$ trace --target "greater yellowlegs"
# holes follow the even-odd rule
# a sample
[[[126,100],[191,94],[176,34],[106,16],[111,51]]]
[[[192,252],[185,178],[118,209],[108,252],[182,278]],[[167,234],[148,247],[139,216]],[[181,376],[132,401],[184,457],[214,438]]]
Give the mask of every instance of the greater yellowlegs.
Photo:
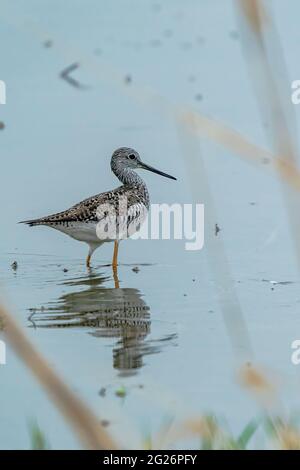
[[[113,268],[116,269],[118,258],[118,246],[120,238],[125,238],[124,229],[131,234],[134,230],[138,230],[144,220],[150,205],[149,194],[145,181],[133,170],[144,169],[174,180],[177,179],[142,162],[138,152],[131,148],[123,147],[114,151],[111,160],[111,170],[123,184],[119,187],[109,192],[101,193],[86,199],[74,205],[70,209],[41,218],[21,222],[31,226],[44,225],[60,231],[77,240],[85,242],[89,245],[89,249],[86,264],[89,268],[92,254],[99,246],[108,241],[114,241],[114,251],[112,263]],[[108,236],[108,226],[111,222],[111,213],[111,207],[118,221],[114,236]]]

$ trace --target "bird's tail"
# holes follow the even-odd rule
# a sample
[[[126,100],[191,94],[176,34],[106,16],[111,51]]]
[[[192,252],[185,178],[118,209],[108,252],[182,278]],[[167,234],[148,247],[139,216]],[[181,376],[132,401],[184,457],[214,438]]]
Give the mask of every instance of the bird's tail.
[[[26,224],[30,226],[30,227],[35,226],[41,225],[45,224],[45,220],[42,218],[38,218],[40,219],[36,219],[21,221],[17,223],[24,224]]]

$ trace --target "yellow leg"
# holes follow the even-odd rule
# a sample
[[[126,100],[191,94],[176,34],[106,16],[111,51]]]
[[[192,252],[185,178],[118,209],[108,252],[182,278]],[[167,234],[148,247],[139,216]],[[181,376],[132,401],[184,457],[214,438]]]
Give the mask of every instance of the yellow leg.
[[[89,268],[90,268],[90,264],[91,256],[89,253],[86,260],[86,267]]]
[[[119,281],[118,276],[117,267],[113,267],[113,275],[115,287],[116,288],[118,289],[119,287]]]
[[[115,240],[114,245],[114,250],[112,264],[114,270],[116,270],[118,263],[118,249],[119,241],[117,240]]]
[[[118,255],[119,241],[117,240],[115,240],[114,245],[114,250],[112,264],[114,281],[115,285],[115,288],[119,288],[119,282],[117,269],[118,263]]]

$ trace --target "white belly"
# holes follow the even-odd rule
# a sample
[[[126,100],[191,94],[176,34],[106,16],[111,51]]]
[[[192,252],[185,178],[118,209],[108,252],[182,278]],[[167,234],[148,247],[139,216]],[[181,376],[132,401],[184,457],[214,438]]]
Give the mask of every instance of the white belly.
[[[147,217],[147,208],[139,204],[139,205],[132,205],[128,212],[129,215],[135,215],[135,210],[139,210],[138,215],[133,221],[129,223],[128,216],[115,218],[116,217],[107,217],[98,222],[92,221],[88,222],[76,221],[63,224],[62,223],[50,225],[49,226],[63,233],[64,233],[77,240],[85,242],[89,244],[100,245],[105,242],[110,242],[119,239],[125,239],[130,237],[140,230],[141,226]]]
[[[92,222],[71,222],[67,224],[63,224],[51,225],[51,227],[61,232],[66,234],[75,239],[81,241],[88,243],[97,244],[101,244],[105,241],[111,241],[109,240],[101,240],[97,235],[96,228],[98,223]]]

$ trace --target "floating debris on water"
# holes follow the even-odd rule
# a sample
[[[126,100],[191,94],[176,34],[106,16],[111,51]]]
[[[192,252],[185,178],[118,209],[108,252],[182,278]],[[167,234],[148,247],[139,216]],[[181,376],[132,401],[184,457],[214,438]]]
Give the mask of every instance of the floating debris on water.
[[[197,93],[195,96],[195,99],[198,101],[202,101],[203,99],[203,95],[201,93]]]
[[[99,390],[99,396],[104,397],[106,396],[106,389],[107,388],[103,387]]]
[[[126,387],[122,386],[120,387],[115,391],[115,395],[118,397],[123,398],[125,397],[127,393],[125,388]]]
[[[218,234],[221,230],[221,229],[216,222],[215,227],[215,236],[219,235]]]
[[[17,261],[15,261],[11,264],[11,268],[15,271],[18,269],[18,265]]]
[[[68,271],[67,267],[66,269],[65,267],[63,270],[64,273],[67,273]]]
[[[67,67],[60,73],[60,77],[72,86],[78,89],[85,89],[89,88],[87,86],[82,84],[77,80],[70,76],[70,72],[71,73],[77,69],[79,68],[79,63],[76,62]]]
[[[262,279],[262,282],[267,282],[274,286],[275,285],[289,285],[294,283],[291,281],[279,281],[264,279]]]
[[[4,122],[0,121],[0,130],[2,130],[6,127],[5,126]]]
[[[53,41],[49,39],[45,41],[44,40],[43,46],[46,48],[51,48],[53,45]]]
[[[101,425],[104,427],[105,427],[109,426],[110,422],[108,420],[104,419],[100,421]]]
[[[136,266],[132,268],[132,271],[136,273],[138,273],[140,270],[141,269],[137,266]]]
[[[132,83],[132,79],[131,74],[130,76],[129,74],[125,76],[124,80],[126,84],[128,84]]]

